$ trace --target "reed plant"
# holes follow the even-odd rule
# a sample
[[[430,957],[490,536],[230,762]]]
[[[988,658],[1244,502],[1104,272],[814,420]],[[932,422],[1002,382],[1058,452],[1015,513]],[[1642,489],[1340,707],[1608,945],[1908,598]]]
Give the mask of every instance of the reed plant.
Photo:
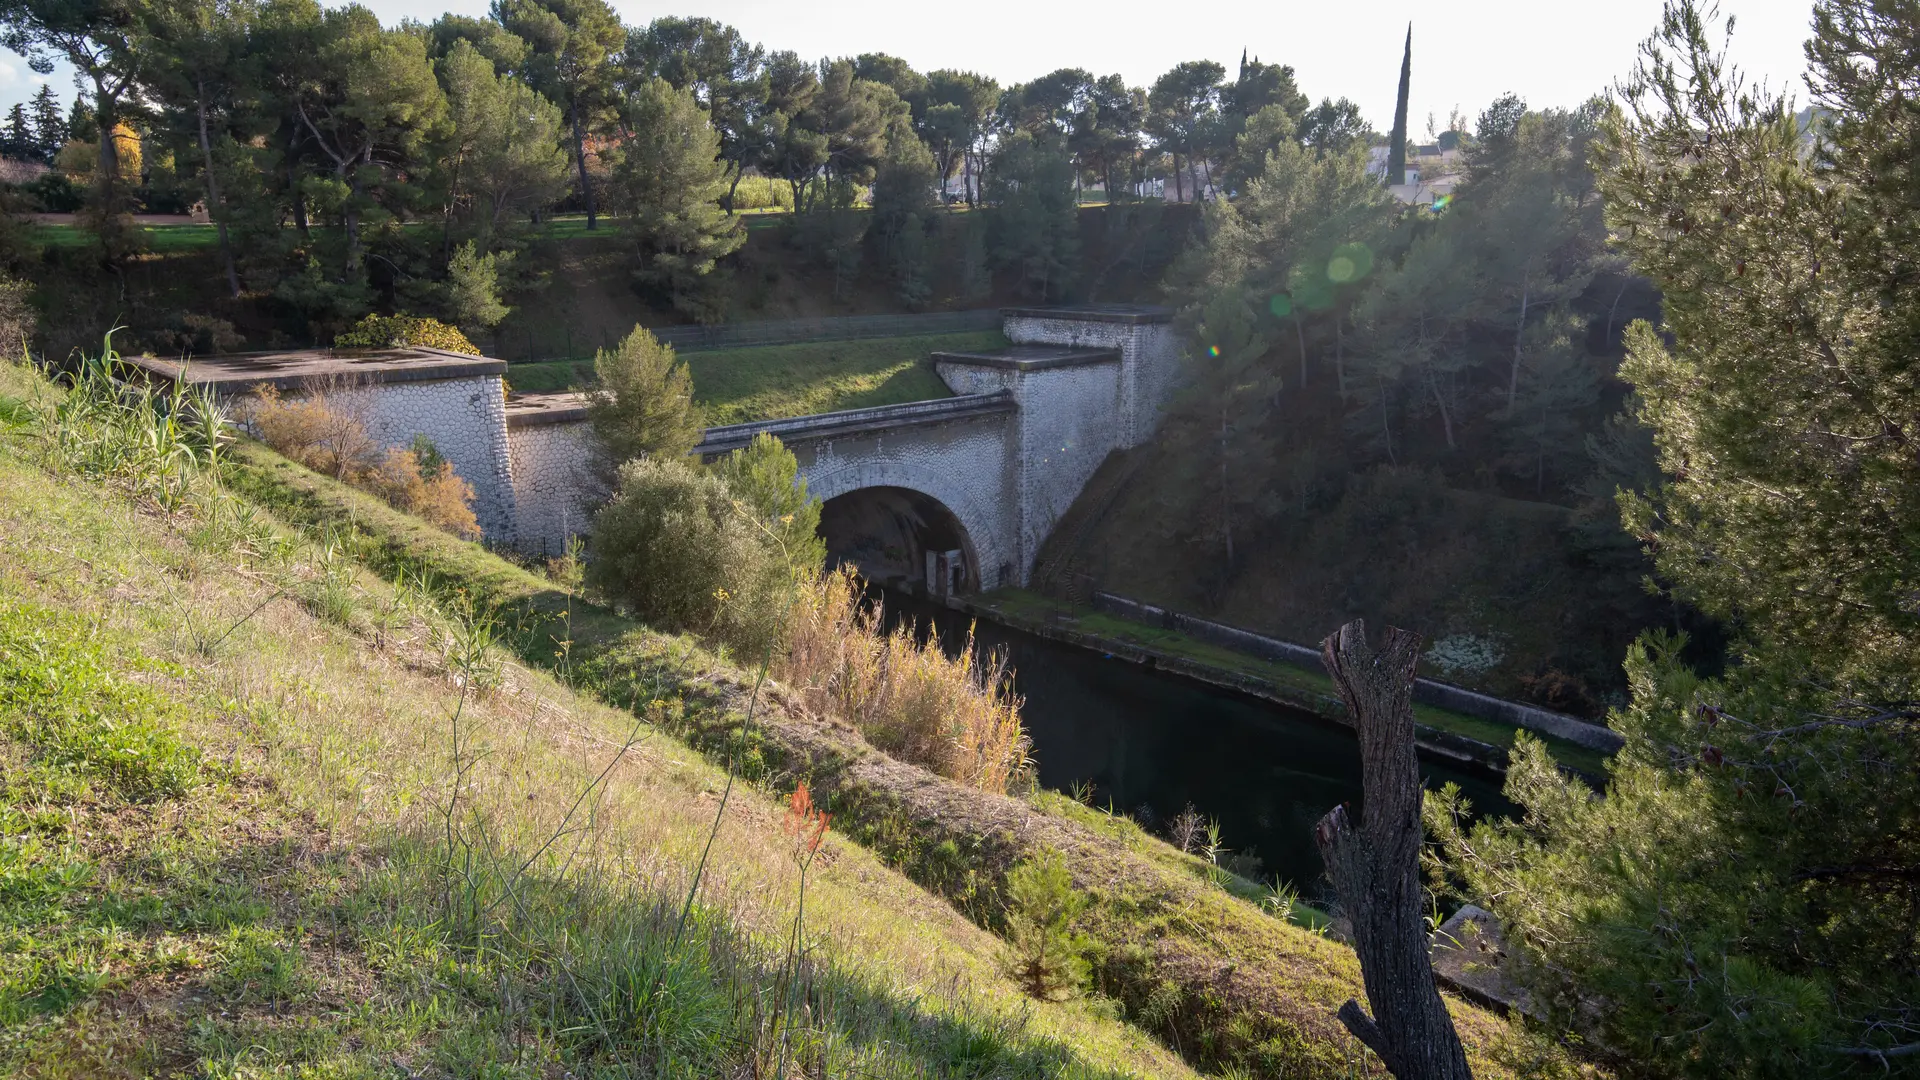
[[[970,627],[964,647],[951,657],[932,634],[922,638],[907,624],[887,629],[881,605],[867,596],[863,581],[844,567],[820,577],[804,590],[794,609],[787,650],[778,668],[779,677],[801,692],[811,708],[839,716],[858,727],[875,747],[977,789],[1003,792],[1026,771],[1031,743],[1020,721],[1021,698],[1013,689],[1011,672],[1002,654],[981,655]]]
[[[170,514],[184,509],[215,470],[227,422],[224,410],[208,390],[179,383],[156,384],[123,361],[113,346],[113,331],[106,333],[100,354],[82,358],[71,372],[69,392],[56,399],[42,428],[50,464],[88,479],[108,482]]]

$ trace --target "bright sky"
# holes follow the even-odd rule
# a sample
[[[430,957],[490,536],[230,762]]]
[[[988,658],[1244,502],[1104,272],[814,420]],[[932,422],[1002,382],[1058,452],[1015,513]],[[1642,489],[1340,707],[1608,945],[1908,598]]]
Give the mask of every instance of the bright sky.
[[[1233,69],[1243,49],[1269,62],[1291,64],[1308,96],[1352,97],[1381,131],[1390,126],[1403,38],[1409,20],[1415,33],[1409,134],[1424,139],[1428,114],[1441,129],[1455,106],[1471,119],[1493,98],[1511,90],[1536,107],[1574,105],[1629,71],[1638,45],[1658,20],[1661,0],[1617,0],[1604,4],[1540,0],[1388,0],[1144,3],[1133,0],[830,0],[825,4],[772,0],[671,0],[666,4],[613,0],[624,20],[634,25],[664,14],[702,15],[730,23],[771,49],[791,49],[811,58],[877,51],[897,54],[922,71],[949,67],[976,70],[1008,84],[1074,65],[1101,75],[1115,71],[1142,87],[1178,62],[1209,57]],[[1733,56],[1750,75],[1785,85],[1804,102],[1802,43],[1808,34],[1810,0],[1722,0],[1722,9],[1736,17]],[[29,97],[46,81],[68,102],[74,93],[70,71],[39,77],[16,54],[0,51],[0,110]],[[484,15],[488,0],[365,0],[389,24],[408,16],[428,22],[445,10]]]

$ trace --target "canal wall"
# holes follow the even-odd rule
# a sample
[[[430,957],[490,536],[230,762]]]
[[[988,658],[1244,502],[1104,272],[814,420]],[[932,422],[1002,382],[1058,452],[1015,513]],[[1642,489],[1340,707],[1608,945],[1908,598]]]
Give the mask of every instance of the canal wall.
[[[1568,715],[1483,694],[1437,680],[1417,677],[1412,698],[1419,703],[1552,736],[1604,753],[1614,753],[1624,744],[1621,736],[1609,728]],[[1265,659],[1288,663],[1314,670],[1324,670],[1320,650],[1148,604],[1106,592],[1094,592],[1091,603],[1096,610],[1187,634],[1195,639]]]
[[[1343,726],[1352,727],[1344,704],[1336,695],[1283,684],[1153,648],[1004,610],[970,595],[933,596],[915,583],[906,584],[904,592],[970,616],[982,619],[1050,641],[1071,646],[1312,715]],[[1421,754],[1495,774],[1504,774],[1507,762],[1507,748],[1416,722],[1416,745]]]

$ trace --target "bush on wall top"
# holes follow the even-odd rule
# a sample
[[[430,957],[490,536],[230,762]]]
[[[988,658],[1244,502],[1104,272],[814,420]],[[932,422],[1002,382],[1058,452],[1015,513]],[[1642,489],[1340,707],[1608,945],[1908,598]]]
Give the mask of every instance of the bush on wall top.
[[[392,348],[410,346],[426,347],[475,356],[482,355],[480,350],[470,342],[460,330],[431,318],[399,314],[389,316],[367,315],[352,329],[337,336],[334,343],[336,347],[373,348]]]

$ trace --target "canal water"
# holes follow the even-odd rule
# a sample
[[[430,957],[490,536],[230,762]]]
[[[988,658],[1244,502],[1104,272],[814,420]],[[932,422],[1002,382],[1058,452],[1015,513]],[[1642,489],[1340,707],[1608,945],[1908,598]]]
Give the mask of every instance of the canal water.
[[[1326,894],[1323,866],[1312,839],[1313,826],[1329,809],[1343,802],[1360,808],[1362,783],[1357,739],[1349,729],[1319,717],[982,621],[975,632],[978,648],[1004,651],[1011,663],[1042,786],[1066,792],[1090,782],[1094,804],[1128,812],[1158,834],[1188,804],[1219,823],[1228,850],[1259,857],[1268,882],[1277,874],[1311,897]],[[1494,778],[1421,758],[1427,786],[1458,782],[1478,813],[1514,814]],[[964,641],[969,617],[889,590],[881,596],[892,616],[935,625],[951,650]]]

